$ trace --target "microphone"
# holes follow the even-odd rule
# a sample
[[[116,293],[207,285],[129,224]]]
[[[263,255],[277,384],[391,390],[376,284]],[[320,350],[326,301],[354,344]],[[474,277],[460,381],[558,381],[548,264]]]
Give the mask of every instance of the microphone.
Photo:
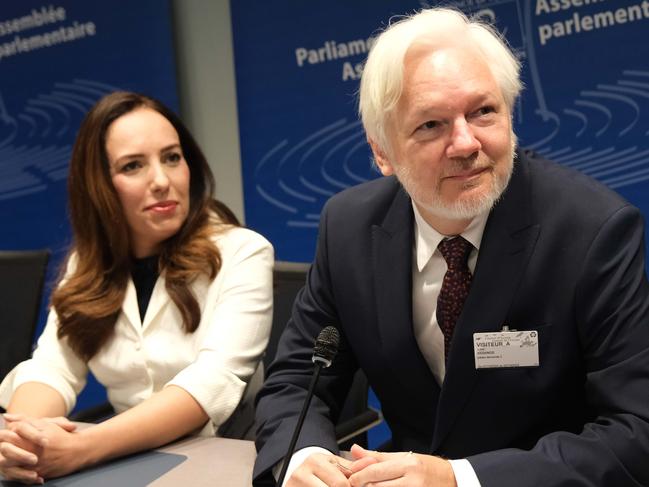
[[[314,365],[314,369],[309,388],[284,460],[283,465],[277,483],[277,487],[281,487],[284,481],[285,476],[292,456],[310,403],[313,396],[315,387],[320,375],[321,369],[329,367],[338,351],[340,337],[337,329],[333,326],[326,326],[319,334],[315,341],[312,359]]]
[[[326,326],[319,334],[315,342],[312,360],[315,364],[321,364],[323,368],[328,368],[331,364],[338,350],[340,337],[337,329],[333,326]]]

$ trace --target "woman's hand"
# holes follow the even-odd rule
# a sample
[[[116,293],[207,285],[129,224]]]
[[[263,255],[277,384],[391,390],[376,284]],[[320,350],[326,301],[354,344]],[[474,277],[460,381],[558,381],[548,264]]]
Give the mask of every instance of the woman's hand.
[[[45,478],[58,477],[80,469],[85,465],[85,450],[79,435],[75,433],[76,425],[63,417],[38,419],[21,415],[5,414],[6,427],[9,431],[8,438],[12,439],[11,444],[22,451],[18,451],[10,446],[7,450],[9,463],[8,467],[13,469],[8,473],[16,479],[24,482],[41,483]],[[15,477],[21,475],[20,479]]]
[[[0,429],[0,474],[8,480],[19,481],[28,484],[42,484],[44,480],[35,470],[38,462],[38,456],[34,453],[38,451],[40,446],[23,439],[16,433],[8,428]]]

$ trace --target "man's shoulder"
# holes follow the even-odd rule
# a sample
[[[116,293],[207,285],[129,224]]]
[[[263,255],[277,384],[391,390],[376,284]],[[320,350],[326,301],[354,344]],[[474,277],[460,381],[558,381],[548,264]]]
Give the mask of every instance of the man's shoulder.
[[[520,169],[528,175],[531,183],[530,190],[533,198],[541,199],[547,203],[550,198],[553,206],[568,205],[578,209],[589,207],[593,209],[616,208],[630,205],[625,199],[613,190],[595,179],[574,168],[551,161],[529,150],[524,150],[519,153],[519,161]]]
[[[399,192],[403,192],[401,185],[393,175],[388,177],[380,177],[346,189],[333,196],[327,203],[328,209],[343,209],[348,211],[353,208],[363,209],[365,208],[375,210],[386,205],[390,205]]]
[[[408,195],[395,177],[389,176],[369,181],[347,189],[331,197],[322,211],[321,222],[329,228],[329,234],[358,238],[362,235],[369,235],[367,230],[376,226],[382,226],[388,222],[407,222],[412,215],[410,199]]]

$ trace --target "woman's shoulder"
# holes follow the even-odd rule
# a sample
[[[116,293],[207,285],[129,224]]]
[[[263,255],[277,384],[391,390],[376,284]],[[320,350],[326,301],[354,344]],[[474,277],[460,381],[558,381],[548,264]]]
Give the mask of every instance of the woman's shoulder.
[[[256,250],[262,250],[267,249],[272,252],[273,251],[272,244],[264,237],[260,234],[248,228],[224,223],[218,220],[218,218],[212,218],[212,223],[214,230],[212,237],[213,242],[217,245],[222,254],[234,253],[243,249]]]
[[[67,254],[59,264],[58,269],[58,275],[57,280],[59,285],[63,284],[66,281],[76,273],[79,262],[79,256],[76,249],[73,247],[69,249]]]

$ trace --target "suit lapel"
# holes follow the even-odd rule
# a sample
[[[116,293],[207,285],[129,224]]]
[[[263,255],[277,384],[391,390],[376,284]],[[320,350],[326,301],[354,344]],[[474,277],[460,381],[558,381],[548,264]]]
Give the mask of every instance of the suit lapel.
[[[478,377],[474,362],[473,345],[473,332],[499,331],[506,322],[510,305],[536,243],[540,228],[538,224],[533,221],[529,198],[530,184],[527,163],[517,162],[510,184],[500,202],[493,209],[485,228],[470,293],[456,325],[447,366],[447,371],[441,393],[437,414],[435,432],[431,450],[436,451],[452,428],[474,388]]]
[[[400,187],[382,224],[372,226],[373,263],[374,289],[375,293],[379,336],[383,356],[388,358],[397,376],[406,378],[415,387],[422,392],[422,400],[430,400],[433,408],[436,403],[439,388],[416,343],[412,322],[412,291],[413,217],[410,198]]]

